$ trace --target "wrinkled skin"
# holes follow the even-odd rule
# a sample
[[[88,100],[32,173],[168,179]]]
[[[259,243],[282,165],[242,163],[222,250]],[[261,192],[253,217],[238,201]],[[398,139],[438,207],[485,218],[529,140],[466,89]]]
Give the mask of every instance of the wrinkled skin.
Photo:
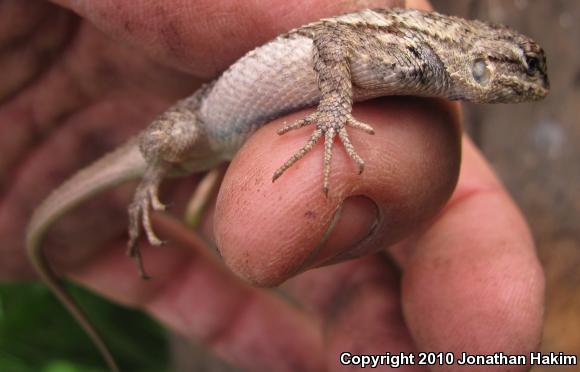
[[[59,222],[48,236],[46,247],[59,272],[115,301],[144,309],[165,325],[208,347],[234,364],[250,370],[322,370],[336,368],[340,351],[350,350],[361,353],[430,350],[478,353],[502,352],[516,354],[531,352],[539,345],[544,290],[543,275],[524,219],[480,154],[467,139],[460,139],[458,107],[438,100],[388,98],[355,106],[355,115],[376,128],[377,135],[351,134],[368,166],[360,177],[343,151],[335,151],[329,199],[320,192],[322,145],[273,185],[269,179],[274,169],[306,140],[308,129],[280,137],[274,133],[283,123],[303,116],[308,110],[277,120],[256,133],[231,163],[217,199],[202,226],[203,233],[216,242],[229,269],[207,252],[198,239],[174,220],[160,215],[155,220],[159,235],[171,242],[164,249],[144,247],[144,261],[155,280],[143,283],[125,252],[126,207],[135,185],[126,185],[94,199]],[[0,0],[0,182],[0,277],[6,281],[29,279],[34,275],[23,254],[24,228],[33,208],[65,178],[145,126],[153,116],[218,73],[251,48],[288,29],[322,17],[364,7],[389,5],[389,1],[343,2],[302,0],[303,6],[280,1],[268,3],[172,0],[158,3],[147,1],[57,1],[58,5],[42,1]],[[161,198],[172,206],[170,213],[181,217],[184,203],[196,185],[196,176],[164,184]],[[347,199],[328,241],[317,249],[336,207],[342,199]],[[249,284],[267,285],[283,284],[282,289],[294,302]],[[410,1],[408,6],[428,6],[421,1]],[[304,263],[304,250],[314,251]],[[356,244],[370,238],[374,244]],[[445,202],[444,210],[432,217]],[[375,252],[383,247],[389,254]]]

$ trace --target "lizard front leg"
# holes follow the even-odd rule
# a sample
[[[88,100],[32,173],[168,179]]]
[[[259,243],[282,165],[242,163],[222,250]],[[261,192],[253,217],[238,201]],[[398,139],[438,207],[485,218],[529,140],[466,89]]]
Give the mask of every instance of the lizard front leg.
[[[281,166],[273,175],[273,182],[278,178],[297,161],[309,152],[320,138],[324,136],[323,185],[323,192],[328,195],[329,185],[330,168],[334,138],[338,135],[348,154],[356,163],[361,174],[364,168],[364,161],[358,154],[351,142],[346,127],[347,126],[362,130],[369,134],[374,134],[373,128],[369,125],[359,121],[352,116],[353,93],[350,66],[350,59],[355,38],[350,37],[352,34],[348,28],[341,25],[334,25],[322,24],[313,37],[314,57],[314,69],[317,74],[321,98],[317,110],[303,119],[285,126],[277,131],[280,135],[316,122],[316,127],[306,144]]]

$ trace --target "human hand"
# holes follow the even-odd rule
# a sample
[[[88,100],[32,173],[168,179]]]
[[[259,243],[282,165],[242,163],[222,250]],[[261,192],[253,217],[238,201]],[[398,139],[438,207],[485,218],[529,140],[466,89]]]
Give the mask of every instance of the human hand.
[[[274,169],[302,144],[308,130],[279,137],[273,133],[282,123],[305,115],[303,111],[260,129],[234,160],[223,183],[215,211],[215,236],[223,258],[233,271],[254,284],[273,285],[290,278],[282,289],[299,307],[268,292],[245,285],[216,262],[189,233],[160,215],[159,230],[177,249],[143,248],[146,266],[156,280],[144,283],[139,279],[130,260],[123,256],[126,235],[122,234],[129,187],[91,203],[93,210],[81,209],[57,226],[47,250],[66,248],[57,252],[60,271],[120,302],[144,308],[168,326],[205,343],[222,356],[246,369],[286,369],[325,370],[337,365],[340,351],[374,352],[427,350],[485,352],[526,352],[537,346],[541,325],[542,277],[524,221],[488,168],[469,143],[465,146],[461,177],[454,195],[437,218],[433,216],[452,192],[459,166],[458,108],[442,101],[393,98],[358,105],[354,112],[359,119],[374,124],[376,136],[352,135],[368,165],[361,177],[342,151],[335,151],[330,197],[326,200],[321,191],[321,154],[318,148],[274,184],[269,181]],[[66,52],[43,79],[22,88],[0,108],[5,133],[20,145],[9,158],[17,159],[4,168],[6,182],[0,226],[22,234],[2,234],[3,277],[18,278],[25,266],[22,244],[24,222],[32,208],[56,182],[45,177],[55,171],[72,170],[80,159],[69,157],[92,140],[107,141],[106,147],[137,128],[177,97],[186,95],[193,80],[167,66],[175,66],[199,77],[207,77],[225,67],[246,50],[291,27],[325,15],[340,13],[339,4],[307,9],[293,5],[290,16],[274,17],[276,7],[255,13],[241,6],[250,18],[224,12],[227,26],[217,34],[210,15],[222,14],[199,3],[196,12],[168,13],[133,2],[129,9],[111,11],[113,2],[76,2],[76,11],[106,32],[150,52],[161,65],[119,45],[82,23],[73,39],[78,52]],[[39,125],[23,125],[25,134],[37,127],[50,129],[34,147],[14,134],[14,120],[35,117]],[[347,201],[327,242],[313,254],[339,204],[348,196],[365,195]],[[190,27],[177,32],[161,27],[192,13],[200,22],[184,23]],[[364,258],[295,275],[306,269],[357,254]],[[192,183],[174,186],[174,211]],[[93,97],[61,96],[81,83]],[[390,248],[394,264],[375,252],[406,236],[406,240]],[[152,26],[141,29],[127,18]],[[249,36],[233,40],[231,34]],[[66,119],[58,120],[65,107]],[[71,70],[81,76],[69,78]],[[208,215],[205,234],[212,220]],[[46,158],[60,148],[56,157]]]

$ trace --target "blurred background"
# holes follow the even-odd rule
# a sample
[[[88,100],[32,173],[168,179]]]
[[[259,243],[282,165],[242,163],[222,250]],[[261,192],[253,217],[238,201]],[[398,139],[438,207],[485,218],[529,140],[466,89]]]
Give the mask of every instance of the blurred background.
[[[580,0],[535,1],[521,0],[466,0],[462,1],[432,0],[435,9],[443,13],[504,23],[532,37],[542,45],[547,53],[551,92],[546,100],[532,104],[510,105],[463,105],[468,132],[490,161],[527,218],[537,243],[538,254],[544,267],[547,281],[545,324],[541,352],[580,353],[580,104]],[[102,370],[101,360],[78,326],[70,319],[49,292],[41,284],[2,284],[0,288],[0,371],[36,371],[65,372]],[[110,342],[114,352],[126,370],[145,371],[164,371],[170,364],[172,370],[190,370],[193,359],[198,370],[225,371],[234,369],[208,357],[201,347],[192,358],[192,345],[183,343],[178,336],[169,335],[143,314],[115,306],[79,288],[71,286],[82,307],[86,309]],[[555,370],[555,367],[535,367],[533,371]]]
[[[543,46],[547,55],[551,90],[546,100],[532,104],[510,105],[463,105],[468,132],[489,160],[528,220],[536,242],[539,256],[544,268],[547,281],[545,323],[541,351],[580,355],[580,21],[580,0],[537,1],[525,0],[476,0],[462,1],[432,0],[434,8],[440,12],[506,24],[533,38]],[[533,371],[554,370],[558,367],[534,367]],[[580,371],[579,366],[568,368]]]

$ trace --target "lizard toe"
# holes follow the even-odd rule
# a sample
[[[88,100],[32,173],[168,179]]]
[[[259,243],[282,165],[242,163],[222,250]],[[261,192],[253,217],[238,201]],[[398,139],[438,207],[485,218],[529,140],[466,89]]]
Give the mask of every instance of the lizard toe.
[[[283,127],[277,130],[277,134],[282,135],[288,132],[293,130],[298,129],[311,124],[316,121],[317,121],[317,118],[318,112],[315,112],[308,115],[302,119],[289,124],[287,124]]]
[[[355,118],[351,115],[348,115],[348,117],[346,123],[349,126],[363,131],[368,134],[374,135],[375,133],[374,128],[370,125],[366,123],[360,121]]]

